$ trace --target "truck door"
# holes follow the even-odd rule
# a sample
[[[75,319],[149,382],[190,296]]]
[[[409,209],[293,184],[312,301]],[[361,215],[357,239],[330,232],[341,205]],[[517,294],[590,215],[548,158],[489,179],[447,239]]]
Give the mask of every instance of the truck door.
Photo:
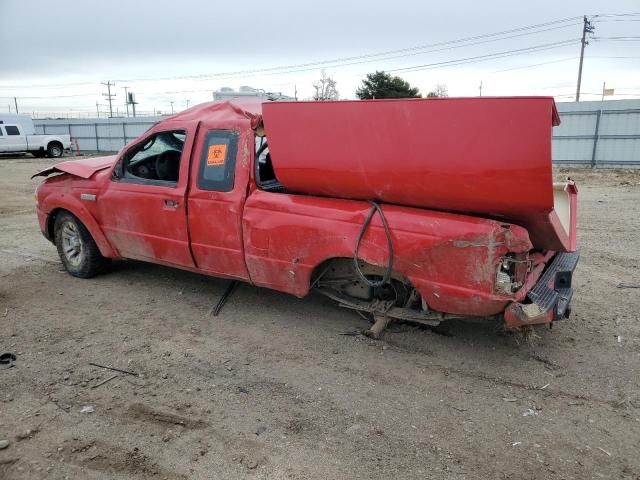
[[[249,130],[242,134],[235,130],[211,129],[201,126],[194,150],[191,180],[188,202],[188,218],[192,252],[197,264],[198,268],[212,274],[246,280],[249,279],[244,257],[244,248],[242,230],[242,213],[247,190],[251,160],[250,155],[254,148],[253,132]]]
[[[4,132],[6,135],[6,151],[20,152],[28,150],[27,149],[26,137],[23,133],[18,125],[4,125]]]
[[[111,178],[103,192],[95,192],[100,219],[105,235],[123,257],[185,267],[194,267],[189,248],[185,196],[188,182],[189,162],[194,129],[177,128],[152,132],[122,153]]]

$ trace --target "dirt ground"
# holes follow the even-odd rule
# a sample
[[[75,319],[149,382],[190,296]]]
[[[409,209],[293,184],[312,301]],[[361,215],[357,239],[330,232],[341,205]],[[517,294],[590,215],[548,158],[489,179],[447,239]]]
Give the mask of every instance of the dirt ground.
[[[63,272],[54,247],[41,236],[36,222],[31,174],[53,162],[25,157],[0,161],[0,351],[17,353],[16,367],[0,370],[0,439],[10,442],[0,453],[0,479],[184,479],[188,478],[355,479],[640,479],[640,289],[616,288],[619,283],[640,283],[640,172],[565,170],[557,174],[574,177],[580,185],[579,237],[582,256],[576,275],[572,319],[557,323],[552,330],[540,328],[532,341],[505,332],[495,323],[451,323],[439,331],[397,325],[379,341],[343,334],[368,326],[364,320],[316,295],[301,299],[247,285],[239,287],[217,318],[209,313],[226,286],[226,281],[139,262],[120,262],[108,273],[90,280],[75,279]],[[92,366],[90,362],[136,372],[132,376]]]

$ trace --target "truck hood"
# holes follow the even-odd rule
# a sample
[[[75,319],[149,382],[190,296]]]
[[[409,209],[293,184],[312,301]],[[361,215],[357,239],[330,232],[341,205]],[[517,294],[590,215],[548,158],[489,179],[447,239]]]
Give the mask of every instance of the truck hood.
[[[110,155],[112,156],[96,157],[77,160],[72,160],[59,163],[51,167],[38,172],[30,178],[34,178],[40,176],[46,177],[54,173],[67,173],[84,179],[88,179],[97,172],[110,167],[113,166],[117,158],[117,155]]]

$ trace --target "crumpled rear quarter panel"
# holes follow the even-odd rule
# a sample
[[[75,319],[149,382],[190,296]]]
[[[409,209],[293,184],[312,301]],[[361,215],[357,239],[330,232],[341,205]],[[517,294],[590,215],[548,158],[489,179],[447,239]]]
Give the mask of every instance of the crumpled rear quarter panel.
[[[432,309],[444,312],[480,316],[500,313],[513,297],[493,292],[496,268],[500,257],[509,251],[527,251],[532,248],[526,231],[519,227],[479,218],[384,204],[383,209],[392,233],[394,252],[394,271],[402,275],[414,285]],[[352,258],[357,237],[371,205],[365,202],[254,191],[246,201],[243,225],[247,264],[252,283],[301,296],[308,294],[312,271],[322,262],[331,258]],[[386,266],[388,257],[386,237],[379,217],[375,216],[363,238],[359,254],[361,259],[374,265]]]

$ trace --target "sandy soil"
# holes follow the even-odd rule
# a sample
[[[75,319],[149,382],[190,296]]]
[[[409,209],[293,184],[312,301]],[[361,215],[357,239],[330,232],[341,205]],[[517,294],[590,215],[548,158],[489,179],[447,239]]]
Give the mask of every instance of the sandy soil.
[[[452,323],[440,331],[402,326],[391,329],[381,342],[342,334],[367,326],[362,319],[318,296],[300,299],[243,284],[216,318],[208,313],[226,287],[226,281],[142,263],[121,261],[109,273],[90,280],[74,279],[62,271],[54,247],[40,235],[33,209],[34,182],[28,176],[53,162],[25,157],[0,161],[0,351],[17,353],[16,367],[0,370],[0,439],[10,442],[0,453],[0,479],[260,478],[281,479],[640,479],[640,289],[616,288],[620,282],[640,283],[640,172],[558,171],[577,179],[580,186],[580,241],[582,256],[576,276],[572,319],[538,331],[532,345],[492,323]],[[115,372],[92,366],[91,362],[136,372],[135,376]]]

